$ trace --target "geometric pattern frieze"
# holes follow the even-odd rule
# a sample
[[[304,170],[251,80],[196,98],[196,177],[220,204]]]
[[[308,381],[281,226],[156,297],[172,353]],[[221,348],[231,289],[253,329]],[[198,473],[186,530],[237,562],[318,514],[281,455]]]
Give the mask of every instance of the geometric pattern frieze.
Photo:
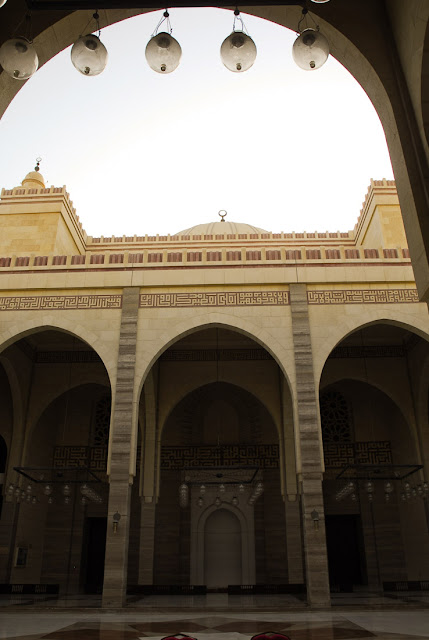
[[[53,464],[54,469],[87,467],[92,471],[105,472],[107,467],[107,447],[68,446],[58,446],[54,447]]]
[[[214,361],[228,361],[273,360],[272,356],[263,349],[200,349],[188,349],[174,350],[165,351],[160,358],[163,361],[171,361],[175,362],[182,361],[188,362],[195,361],[201,362]]]
[[[88,363],[101,362],[101,360],[97,353],[93,351],[44,351],[42,352],[36,352],[35,357],[35,362],[39,364],[41,363],[48,364],[77,363]]]
[[[353,443],[326,443],[323,448],[324,452],[325,468],[340,468],[355,463],[354,448]]]
[[[109,294],[101,295],[62,295],[40,296],[10,296],[0,297],[0,310],[5,311],[21,311],[28,310],[32,311],[45,310],[65,310],[120,309],[122,306],[122,296],[118,294],[108,295]]]
[[[404,357],[406,353],[405,348],[401,345],[395,345],[365,346],[358,345],[354,346],[335,347],[329,357],[332,358],[389,358]]]
[[[355,464],[392,464],[392,454],[390,441],[364,441],[352,443],[324,443],[324,452],[325,468],[336,469]]]
[[[178,308],[201,307],[271,306],[278,306],[289,305],[289,291],[248,291],[244,292],[238,291],[236,292],[216,292],[194,293],[189,292],[175,293],[158,293],[154,294],[146,293],[140,295],[140,308]]]
[[[382,441],[378,442],[355,442],[355,462],[358,464],[392,464],[392,458],[391,445],[390,441]]]
[[[419,303],[418,290],[414,289],[380,289],[358,290],[319,290],[307,291],[308,304],[334,305],[341,304],[376,304],[415,303]]]
[[[186,468],[190,469],[195,468],[219,466],[227,467],[248,466],[256,466],[267,469],[276,469],[279,465],[279,446],[275,444],[266,445],[223,445],[219,447],[215,446],[161,446],[161,470],[173,470]]]

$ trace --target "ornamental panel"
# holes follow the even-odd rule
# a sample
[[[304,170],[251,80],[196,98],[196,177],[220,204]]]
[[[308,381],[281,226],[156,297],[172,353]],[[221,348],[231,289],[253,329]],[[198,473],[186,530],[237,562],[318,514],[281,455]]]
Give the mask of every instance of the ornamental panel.
[[[270,444],[268,445],[247,445],[197,446],[187,446],[183,447],[165,446],[161,447],[161,469],[166,470],[187,469],[206,467],[240,467],[247,466],[276,469],[279,465],[279,450],[278,445]]]
[[[23,311],[27,310],[34,311],[44,311],[67,310],[116,309],[120,309],[122,305],[122,295],[68,295],[40,296],[32,296],[0,297],[0,310],[5,311]]]
[[[178,293],[170,293],[140,294],[140,308],[178,308],[201,307],[261,306],[280,306],[289,304],[289,291],[248,291],[246,292],[234,292],[192,293],[188,292]]]
[[[308,304],[336,305],[337,304],[383,304],[412,303],[418,303],[419,299],[418,294],[416,289],[372,289],[368,290],[319,290],[307,291]]]

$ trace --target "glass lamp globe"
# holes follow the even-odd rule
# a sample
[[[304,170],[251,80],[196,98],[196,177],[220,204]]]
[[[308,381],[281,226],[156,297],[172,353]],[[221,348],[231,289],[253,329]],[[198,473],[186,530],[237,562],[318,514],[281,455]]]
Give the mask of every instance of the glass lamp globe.
[[[31,77],[36,71],[38,67],[38,57],[33,45],[25,38],[21,37],[16,37],[4,42],[0,49],[0,64],[8,75],[16,79],[25,80]]]
[[[299,67],[305,70],[312,70],[320,68],[326,61],[329,55],[329,44],[325,36],[315,29],[307,28],[298,36],[293,45],[292,52],[294,61]]]
[[[220,51],[221,59],[226,68],[234,72],[242,72],[248,70],[253,64],[256,58],[257,48],[252,38],[243,32],[239,31],[233,31],[222,43]]]
[[[310,0],[315,3],[319,3],[321,4],[329,2],[331,0]]]
[[[159,73],[170,73],[176,69],[180,63],[182,52],[180,45],[176,39],[166,32],[161,32],[150,39],[146,47],[145,53],[146,59],[151,69]]]
[[[0,0],[0,8],[6,4],[7,0]]]
[[[108,53],[106,48],[97,36],[93,34],[88,34],[79,38],[74,44],[71,50],[71,60],[75,68],[84,75],[89,76],[94,76],[100,74],[106,67],[108,59]]]

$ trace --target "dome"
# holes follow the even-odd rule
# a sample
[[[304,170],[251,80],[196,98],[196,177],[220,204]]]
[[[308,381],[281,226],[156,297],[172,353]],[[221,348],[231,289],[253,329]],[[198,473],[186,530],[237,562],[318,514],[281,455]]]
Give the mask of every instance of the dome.
[[[22,186],[29,188],[45,188],[44,176],[38,171],[32,171],[27,174],[22,182]]]
[[[228,221],[218,221],[210,223],[200,224],[181,231],[175,234],[177,236],[184,235],[188,236],[197,235],[202,235],[241,234],[256,234],[269,233],[265,230],[246,223],[237,223],[232,221]]]

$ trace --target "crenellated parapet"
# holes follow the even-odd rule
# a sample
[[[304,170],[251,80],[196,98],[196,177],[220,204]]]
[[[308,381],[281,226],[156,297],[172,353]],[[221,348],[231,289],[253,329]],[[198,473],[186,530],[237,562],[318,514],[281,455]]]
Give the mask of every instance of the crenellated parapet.
[[[27,174],[21,186],[2,190],[0,205],[0,270],[82,270],[155,269],[166,268],[186,269],[230,267],[318,266],[361,265],[365,266],[386,264],[397,265],[410,265],[409,256],[394,180],[372,180],[357,223],[353,231],[315,231],[269,232],[254,226],[224,220],[200,225],[175,234],[155,235],[87,236],[65,187],[45,187],[43,176],[36,170]]]
[[[116,244],[123,246],[128,245],[166,244],[170,245],[197,244],[201,243],[208,244],[230,243],[239,244],[250,241],[258,241],[264,244],[272,241],[277,244],[279,241],[294,244],[298,241],[311,244],[320,244],[320,240],[332,242],[334,241],[343,243],[349,241],[354,244],[354,231],[344,232],[309,232],[254,233],[200,234],[184,235],[180,234],[132,236],[125,236],[97,237],[87,236],[87,250],[93,250],[95,245],[99,248]]]
[[[364,246],[379,244],[388,247],[407,244],[396,188],[395,180],[371,180],[353,233],[356,244]]]
[[[2,189],[0,204],[0,248],[2,252],[24,254],[28,251],[52,253],[58,251],[65,251],[69,253],[84,253],[86,249],[87,235],[83,228],[69,195],[65,187],[45,187],[42,182],[38,183],[34,180],[24,180],[23,185],[10,189]]]
[[[254,247],[249,244],[239,249],[232,249],[228,247],[221,247],[216,250],[204,247],[174,250],[164,245],[157,250],[153,248],[139,248],[133,251],[109,251],[70,255],[43,255],[31,254],[24,256],[20,255],[0,256],[0,271],[10,270],[15,271],[48,269],[58,271],[65,270],[115,270],[127,268],[146,269],[169,268],[206,268],[254,266],[296,266],[300,267],[313,266],[325,267],[358,266],[410,266],[409,248],[354,248],[342,245],[332,248],[325,246],[279,246],[275,248],[265,245]]]

